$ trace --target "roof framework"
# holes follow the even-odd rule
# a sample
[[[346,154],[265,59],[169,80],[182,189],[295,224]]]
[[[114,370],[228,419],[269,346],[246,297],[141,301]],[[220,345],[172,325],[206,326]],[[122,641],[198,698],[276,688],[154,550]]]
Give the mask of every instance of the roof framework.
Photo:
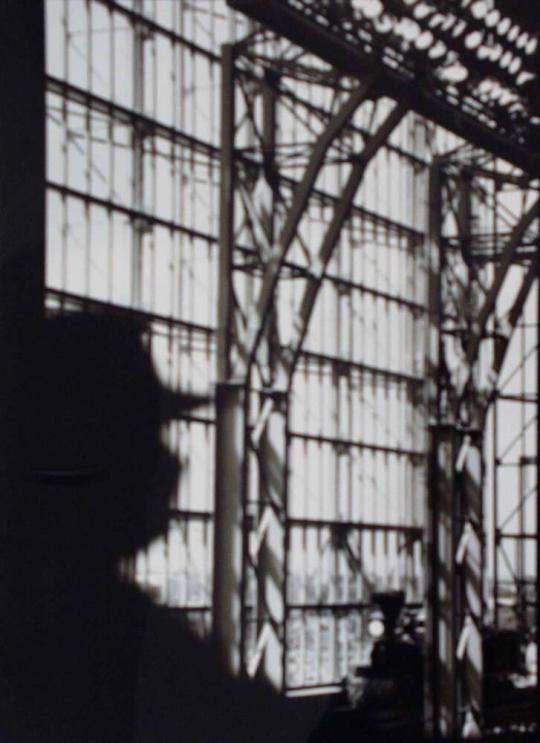
[[[369,99],[398,101],[394,112],[412,110],[466,140],[454,152],[433,164],[430,191],[430,348],[428,357],[430,432],[428,519],[426,536],[429,622],[426,722],[430,735],[459,736],[468,725],[484,731],[496,724],[483,699],[482,635],[487,622],[484,571],[486,557],[485,480],[485,436],[489,412],[497,394],[498,378],[518,322],[538,274],[536,226],[540,208],[532,179],[538,174],[536,97],[538,84],[534,62],[538,39],[485,2],[436,4],[407,2],[308,3],[298,0],[255,3],[248,0],[231,0],[230,4],[264,25],[236,48],[278,81],[293,71],[307,79],[322,79],[316,65],[305,64],[305,51],[320,59],[329,85],[346,90],[352,84],[353,93],[312,146],[305,174],[285,212],[285,227],[277,241],[266,231],[268,262],[263,270],[262,298],[251,333],[255,346],[264,338],[274,314],[280,264],[289,244],[288,225],[294,230],[309,199],[319,165],[357,107]],[[507,233],[499,235],[496,218],[491,245],[476,229],[486,180],[500,188],[522,186],[521,206]],[[285,607],[263,602],[263,621],[256,660],[283,658],[279,622]],[[258,525],[271,555],[254,564],[262,596],[282,594],[264,565],[283,563],[280,531],[272,532],[263,516]],[[391,138],[384,125],[353,151],[363,169],[370,143]],[[341,193],[341,216],[336,212],[335,230],[339,232],[348,217],[356,183],[351,197],[348,182]],[[284,353],[270,354],[277,364],[273,381],[294,357],[294,340]],[[322,270],[338,238],[336,233],[318,261],[314,255],[307,260]],[[286,471],[285,447],[278,437],[270,447]],[[302,342],[310,315],[301,311],[295,325]],[[270,404],[262,406],[255,431],[264,433]],[[282,36],[304,50],[295,56],[283,51]],[[260,140],[265,163],[276,151],[276,144]],[[265,170],[269,190],[278,199],[279,182]],[[277,497],[275,515],[286,514],[286,502]],[[497,313],[501,298],[511,302],[503,317]],[[235,139],[231,129],[225,127],[224,149]],[[497,169],[496,157],[520,170]],[[222,209],[223,228],[233,223],[231,214]],[[280,685],[281,674],[268,667],[269,678]],[[237,354],[256,362],[257,351]],[[235,243],[226,234],[221,246],[226,249]],[[505,206],[495,195],[495,214]],[[233,337],[226,323],[223,337]],[[235,95],[231,87],[223,105]],[[314,302],[306,296],[301,306]],[[235,171],[225,183],[234,183]],[[277,490],[286,493],[285,483]]]
[[[252,0],[231,0],[231,5],[323,59],[343,74],[361,76],[376,69],[379,73],[378,89],[380,93],[405,102],[413,110],[478,146],[532,174],[538,174],[538,138],[540,129],[537,34],[521,27],[517,21],[482,0],[474,2],[430,2],[411,0],[320,2],[301,0],[271,0],[262,4]]]
[[[148,13],[149,4],[96,0],[86,5],[86,63],[78,80],[67,62],[61,71],[49,69],[47,81],[50,142],[64,168],[48,171],[47,306],[55,311],[93,310],[134,314],[146,321],[156,363],[172,387],[197,384],[220,354],[216,449],[209,445],[215,425],[211,413],[187,418],[167,435],[178,456],[207,459],[216,451],[218,508],[215,516],[207,477],[178,492],[170,535],[131,565],[136,580],[206,631],[212,613],[228,664],[289,691],[329,689],[338,677],[317,675],[309,666],[325,661],[323,639],[335,630],[335,673],[362,636],[355,621],[368,608],[370,588],[380,575],[407,588],[411,611],[423,605],[422,537],[436,556],[428,587],[432,591],[438,570],[449,565],[455,581],[451,597],[428,593],[432,638],[445,634],[451,652],[431,652],[431,663],[450,670],[451,686],[433,683],[430,713],[446,731],[460,732],[467,707],[484,727],[479,636],[493,598],[496,621],[504,611],[503,579],[519,593],[523,622],[530,632],[536,620],[528,566],[539,556],[524,547],[538,539],[535,508],[537,448],[525,410],[538,405],[537,379],[529,371],[536,361],[537,323],[529,330],[521,312],[536,289],[538,239],[536,190],[529,176],[537,174],[534,77],[518,81],[521,72],[534,73],[534,33],[517,32],[483,3],[448,3],[435,24],[433,3],[233,1],[266,24],[241,44],[226,47],[220,61],[212,12],[208,16],[209,49],[183,24],[193,9],[169,26]],[[406,126],[406,109],[426,115],[469,141],[432,165],[429,253],[416,196],[407,220],[355,196],[385,156],[417,175],[407,180],[407,193],[423,177],[430,154],[389,133]],[[413,499],[424,490],[426,417],[423,364],[402,356],[396,365],[386,355],[368,356],[380,333],[389,348],[388,324],[375,321],[394,312],[410,346],[421,348],[426,298],[419,280],[428,254],[431,261],[430,374],[432,496],[428,526]],[[3,247],[26,248],[32,289],[26,294],[2,293],[2,308],[22,322],[18,338],[24,338],[43,299],[43,201],[35,199],[32,245],[26,239],[28,224],[2,221]],[[407,22],[396,33],[383,31],[386,17],[413,20],[457,55],[453,76],[473,72],[483,43],[466,42],[470,34],[483,33],[493,58],[483,77],[447,78],[447,66],[433,63],[428,86],[418,89]],[[133,96],[128,102],[112,81],[105,93],[95,82],[96,17],[107,19],[112,49],[120,31],[132,38]],[[180,58],[182,114],[165,124],[155,98],[148,105],[148,79],[155,71],[150,54],[165,38]],[[151,285],[165,264],[174,271],[173,283],[187,298],[212,281],[218,243],[221,265],[219,328],[201,303],[162,302]],[[376,246],[404,269],[406,292],[356,274],[344,259],[332,260],[345,243],[344,256]],[[208,64],[208,85],[218,87],[217,65],[224,67],[222,143],[218,141],[215,115],[208,131],[200,132],[194,59]],[[9,172],[25,149],[21,134],[39,144],[41,113],[25,118],[26,99],[11,111],[10,149],[2,149],[2,171]],[[315,379],[323,393],[311,407],[330,408],[338,421],[317,429],[298,425],[296,393]],[[338,465],[332,491],[316,514],[311,509],[320,460],[329,449]],[[156,196],[160,160],[166,155],[178,184],[170,214]],[[321,348],[310,346],[310,329],[324,317],[329,286],[336,297],[336,321]],[[364,315],[373,302],[374,331],[341,337],[361,297]],[[211,205],[222,173],[220,233],[195,207],[201,192]],[[492,523],[486,523],[485,480],[487,435],[493,439]],[[371,516],[350,506],[358,484],[386,509]],[[403,438],[390,437],[380,419],[392,406],[404,412]],[[70,27],[71,0],[65,5],[65,60],[72,60],[81,16]],[[286,106],[292,107],[297,137],[291,141],[274,140]],[[330,596],[314,589],[318,571],[326,581],[327,555],[335,568],[335,592]],[[496,423],[506,404],[519,411],[509,439]],[[388,462],[402,476],[405,504],[392,499]],[[208,588],[214,515],[217,521],[214,602]],[[310,487],[298,496],[298,449],[303,450]],[[134,179],[114,180],[125,151],[132,158]],[[319,105],[295,83],[328,90],[325,105]],[[43,149],[35,147],[32,177],[44,183]],[[105,142],[118,160],[105,176],[100,148]],[[489,558],[494,579],[490,594],[485,594],[480,577]],[[117,276],[129,275],[128,286],[115,287],[112,269],[125,242]],[[373,438],[355,422],[368,416],[381,435]],[[516,342],[521,343],[516,370],[503,366]],[[470,24],[458,34],[446,27],[452,14]],[[481,84],[491,78],[499,94],[482,99]],[[318,172],[341,167],[341,180],[317,178]],[[280,295],[296,313],[284,323]],[[372,61],[391,33],[381,66]],[[494,161],[493,154],[520,168],[518,172]],[[447,466],[438,473],[436,455],[447,456]],[[519,495],[508,508],[508,483]],[[509,68],[519,56],[522,64],[509,80]],[[85,260],[73,261],[79,239]],[[510,482],[503,472],[515,465],[516,477]],[[442,522],[450,525],[441,537],[434,536]],[[6,202],[26,195],[6,192]],[[515,97],[503,104],[504,89]],[[28,71],[29,84],[41,78]],[[350,353],[349,342],[363,353]]]

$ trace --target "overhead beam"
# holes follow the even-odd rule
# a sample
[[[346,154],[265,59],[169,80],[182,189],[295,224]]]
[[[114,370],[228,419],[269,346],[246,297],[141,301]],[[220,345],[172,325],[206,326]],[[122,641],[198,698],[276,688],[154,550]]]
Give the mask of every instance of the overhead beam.
[[[491,128],[477,119],[445,101],[442,97],[429,92],[426,87],[420,84],[414,75],[407,76],[354,46],[332,31],[306,17],[287,2],[280,0],[228,0],[228,4],[322,59],[344,74],[356,77],[362,77],[375,70],[379,73],[378,92],[399,101],[409,96],[411,110],[440,125],[474,145],[490,152],[534,176],[540,175],[540,155],[510,138],[495,128]]]
[[[235,114],[234,46],[226,43],[222,48],[221,75],[221,161],[219,247],[218,337],[218,377],[222,383],[229,379],[231,368],[230,352],[233,304],[232,269],[234,253],[234,194],[235,182],[234,159]]]

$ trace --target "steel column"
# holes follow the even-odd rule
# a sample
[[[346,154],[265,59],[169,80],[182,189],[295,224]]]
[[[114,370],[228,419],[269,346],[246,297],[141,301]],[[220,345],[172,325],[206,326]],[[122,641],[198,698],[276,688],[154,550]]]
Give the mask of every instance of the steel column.
[[[244,659],[243,654],[244,643],[243,630],[244,554],[245,547],[243,537],[244,519],[246,463],[245,459],[246,411],[245,386],[241,383],[220,383],[216,390],[216,408],[218,412],[216,419],[215,468],[215,509],[213,599],[213,638],[224,666],[231,674],[238,675],[242,672]]]
[[[147,39],[147,29],[136,21],[133,25],[133,108],[135,112],[140,114],[144,113],[145,84],[144,46]],[[143,218],[134,218],[132,222],[131,282],[131,304],[138,309],[142,308],[142,281],[143,241],[147,225]],[[136,211],[144,212],[144,144],[146,132],[142,124],[138,123],[132,129],[133,165],[132,192],[132,206]],[[143,6],[142,0],[135,0],[135,11],[140,14]]]
[[[482,500],[483,490],[482,437],[463,421],[455,377],[447,364],[448,339],[446,325],[452,267],[443,245],[442,230],[444,205],[442,201],[444,170],[437,162],[432,168],[430,180],[430,320],[428,344],[430,378],[428,384],[428,401],[430,420],[427,541],[428,603],[428,627],[426,693],[426,725],[428,734],[445,738],[461,735],[465,725],[478,728],[482,711],[482,677],[481,630],[483,618],[483,527]],[[466,251],[470,240],[470,185],[467,180],[460,183],[458,225],[462,245]],[[472,319],[467,315],[468,295],[461,296],[461,324],[470,325]],[[470,277],[464,291],[474,292]]]
[[[439,163],[434,163],[429,173],[428,254],[428,316],[426,346],[427,359],[426,402],[429,426],[428,446],[429,456],[428,460],[425,553],[427,618],[425,680],[425,725],[428,736],[434,736],[438,728],[440,701],[439,659],[440,635],[446,628],[441,623],[441,603],[439,579],[441,561],[438,531],[440,518],[439,511],[440,499],[438,495],[439,473],[438,451],[439,447],[440,396],[438,385],[438,376],[441,360],[441,346],[440,329],[442,312],[441,289],[441,196],[441,173]]]
[[[250,441],[257,460],[259,487],[259,505],[255,528],[244,537],[250,542],[250,559],[257,578],[258,589],[257,626],[257,644],[249,666],[250,675],[257,675],[279,691],[285,686],[285,642],[286,548],[286,487],[288,448],[288,403],[285,391],[276,386],[275,367],[280,351],[277,341],[276,308],[272,305],[260,324],[264,331],[261,341],[267,347],[264,355],[265,377],[273,387],[259,396],[259,408]],[[268,211],[262,215],[262,228],[267,243],[273,247],[275,228],[275,206],[279,183],[275,160],[276,136],[276,92],[277,78],[271,70],[266,70],[261,86],[262,102],[262,127],[263,171],[267,189],[270,194],[267,205]]]
[[[540,250],[540,244],[537,248],[536,273],[537,328],[536,341],[536,368],[537,372],[536,377],[536,481],[537,485],[536,494],[536,537],[535,541],[536,551],[536,610],[535,614],[536,622],[536,648],[537,666],[536,671],[537,675],[536,682],[536,718],[537,728],[540,728],[540,683],[539,670],[540,648],[540,260],[538,254]]]
[[[246,411],[245,381],[230,378],[232,338],[231,319],[233,307],[232,267],[234,247],[234,164],[233,159],[234,137],[234,46],[226,44],[222,49],[222,75],[221,126],[222,150],[219,253],[218,372],[218,383],[216,399],[215,513],[212,632],[225,668],[237,676],[243,669],[243,620],[244,554],[243,531],[246,465],[245,459]]]
[[[487,415],[510,341],[537,272],[536,259],[530,262],[519,283],[507,283],[506,279],[528,230],[538,215],[538,202],[534,203],[515,224],[504,247],[491,284],[487,287],[480,283],[478,268],[474,263],[474,234],[471,205],[473,169],[465,171],[455,164],[450,170],[437,163],[433,168],[430,185],[432,262],[431,272],[430,351],[431,375],[429,401],[432,422],[428,511],[428,558],[434,561],[428,568],[428,685],[426,700],[426,719],[429,734],[447,737],[476,735],[483,729],[483,671],[482,640],[485,617],[484,586],[485,530],[483,507],[484,461],[483,444]],[[441,199],[445,185],[451,203],[457,192],[458,208],[454,213],[458,235],[457,243],[452,244],[441,235],[446,206]],[[490,335],[485,332],[490,319],[494,319],[499,329],[498,339],[487,370],[482,373],[479,361]],[[497,299],[504,287],[513,292],[513,300],[504,317],[496,317]]]
[[[226,43],[222,48],[221,77],[222,84],[221,107],[220,218],[219,235],[219,280],[218,303],[218,378],[223,382],[229,378],[231,371],[230,349],[231,343],[233,303],[232,286],[232,270],[234,247],[234,199],[235,183],[234,160],[235,106],[234,62],[234,46]]]

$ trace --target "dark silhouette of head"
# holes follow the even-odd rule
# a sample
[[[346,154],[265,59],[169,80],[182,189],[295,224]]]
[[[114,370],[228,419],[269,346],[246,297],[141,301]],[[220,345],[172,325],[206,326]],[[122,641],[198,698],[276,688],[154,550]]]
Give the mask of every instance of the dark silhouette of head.
[[[151,602],[135,587],[122,580],[117,569],[121,558],[135,553],[160,533],[166,532],[170,498],[180,468],[159,441],[164,404],[173,402],[178,414],[188,399],[168,394],[160,385],[144,343],[144,328],[129,318],[78,314],[45,319],[33,344],[28,344],[14,406],[18,416],[10,477],[10,518],[5,637],[9,639],[1,654],[6,681],[4,728],[0,722],[0,738],[9,742],[130,741],[137,710],[138,670],[152,608]]]
[[[178,465],[160,444],[160,427],[164,401],[170,397],[161,386],[143,344],[143,327],[127,317],[81,315],[51,317],[46,320],[28,366],[28,381],[24,391],[25,399],[21,409],[25,419],[23,444],[27,463],[25,500],[37,529],[37,541],[49,555],[66,556],[79,569],[86,559],[92,570],[113,567],[120,557],[132,554],[166,529],[169,500],[178,472]],[[177,408],[188,398],[178,398]]]
[[[4,743],[205,743],[290,741],[292,720],[279,698],[261,685],[233,678],[222,668],[213,644],[194,637],[187,624],[153,602],[134,585],[123,579],[116,569],[122,557],[134,554],[167,529],[170,498],[179,473],[179,464],[160,442],[160,422],[198,404],[203,400],[174,394],[161,387],[144,344],[144,328],[127,318],[80,315],[53,317],[44,321],[37,342],[29,343],[19,367],[24,370],[13,399],[15,441],[9,476],[9,546],[11,568],[6,580],[5,623],[0,642],[0,740]]]

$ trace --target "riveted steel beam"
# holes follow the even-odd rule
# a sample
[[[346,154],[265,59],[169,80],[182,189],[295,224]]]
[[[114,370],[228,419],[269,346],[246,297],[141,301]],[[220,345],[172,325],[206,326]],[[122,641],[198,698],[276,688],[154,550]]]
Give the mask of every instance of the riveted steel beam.
[[[264,4],[256,0],[228,0],[229,5],[277,32],[330,64],[345,75],[362,76],[376,69],[380,74],[378,89],[381,95],[386,95],[397,101],[409,96],[412,110],[449,130],[476,146],[480,147],[530,173],[537,177],[540,170],[540,159],[537,152],[513,137],[506,136],[495,126],[489,126],[470,113],[462,111],[458,102],[453,104],[443,95],[431,90],[429,85],[419,84],[416,76],[409,68],[405,71],[397,64],[393,67],[381,58],[375,58],[369,46],[355,45],[336,26],[332,28],[316,20],[315,13],[310,17],[288,0],[265,0]]]

